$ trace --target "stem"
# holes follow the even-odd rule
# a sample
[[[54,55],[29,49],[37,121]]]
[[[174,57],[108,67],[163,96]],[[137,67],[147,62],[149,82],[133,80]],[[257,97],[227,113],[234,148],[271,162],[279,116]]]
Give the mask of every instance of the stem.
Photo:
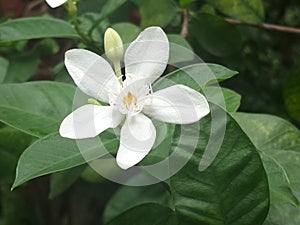
[[[188,9],[184,9],[183,12],[183,21],[181,33],[181,36],[185,38],[188,36],[188,29],[189,17],[189,13]]]
[[[263,23],[264,24],[255,24],[249,23],[234,19],[228,18],[226,18],[226,21],[233,24],[249,26],[254,27],[261,28],[266,30],[270,30],[282,32],[289,33],[300,34],[300,29],[298,28],[291,27],[279,25]]]

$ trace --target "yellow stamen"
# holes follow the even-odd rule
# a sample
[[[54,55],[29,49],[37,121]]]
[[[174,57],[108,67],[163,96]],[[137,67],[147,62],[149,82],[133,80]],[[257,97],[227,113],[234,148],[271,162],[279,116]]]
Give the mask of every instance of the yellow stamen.
[[[128,108],[130,108],[131,104],[134,104],[134,106],[137,106],[137,98],[130,92],[128,92],[127,96],[124,97],[123,102],[126,106]]]

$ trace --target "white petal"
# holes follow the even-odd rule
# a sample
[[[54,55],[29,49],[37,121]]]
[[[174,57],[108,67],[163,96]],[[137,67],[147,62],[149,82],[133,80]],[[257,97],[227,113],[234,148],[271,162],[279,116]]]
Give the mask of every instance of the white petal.
[[[120,146],[118,151],[116,160],[118,165],[123,169],[127,169],[135,165],[141,161],[149,152],[154,144],[156,135],[156,131],[154,126],[151,120],[147,117],[141,113],[133,116],[127,116],[125,123],[122,127],[120,137]]]
[[[100,106],[89,104],[81,107],[77,109],[66,117],[62,122],[60,126],[59,133],[63,137],[74,139],[90,138],[96,136],[108,128],[113,128],[117,127],[120,123],[124,116],[117,110],[110,106]]]
[[[59,6],[65,3],[67,0],[46,0],[46,1],[50,7],[54,8]]]
[[[128,76],[132,76],[132,79],[142,79],[147,78],[149,82],[152,82],[158,78],[164,71],[167,65],[168,60],[169,56],[169,43],[168,39],[166,35],[162,29],[158,27],[151,27],[146,29],[139,35],[135,41],[131,43],[127,49],[124,57],[126,74]]]
[[[68,71],[71,76],[78,87],[85,93],[91,96],[104,102],[109,102],[109,93],[118,90],[120,86],[119,82],[113,70],[108,62],[103,58],[94,53],[87,50],[81,49],[73,49],[66,52],[65,57],[65,64]]]
[[[153,94],[145,98],[144,103],[143,113],[158,120],[165,122],[179,124],[187,124],[192,123],[197,121],[209,113],[209,107],[208,103],[206,99],[203,95],[196,91],[186,86],[182,85],[175,85],[156,92]]]

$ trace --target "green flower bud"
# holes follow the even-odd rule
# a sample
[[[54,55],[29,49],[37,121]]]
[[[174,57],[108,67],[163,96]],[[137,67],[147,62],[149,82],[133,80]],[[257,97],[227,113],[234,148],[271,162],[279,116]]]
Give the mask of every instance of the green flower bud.
[[[124,52],[122,39],[121,38],[117,32],[113,29],[112,28],[108,28],[105,33],[104,36],[104,46],[105,52],[107,56],[114,64],[116,63],[120,63],[121,59],[122,60]]]

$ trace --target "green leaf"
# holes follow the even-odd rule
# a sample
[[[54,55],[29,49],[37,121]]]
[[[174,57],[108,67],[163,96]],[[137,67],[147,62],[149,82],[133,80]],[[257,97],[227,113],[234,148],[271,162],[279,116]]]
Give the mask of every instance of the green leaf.
[[[31,51],[32,52],[27,52],[11,57],[9,61],[9,64],[6,76],[4,80],[4,83],[18,83],[28,81],[30,77],[31,78],[37,69],[40,63],[40,59],[39,55],[35,52]]]
[[[141,31],[141,29],[137,26],[133,24],[129,23],[121,22],[123,23],[117,23],[112,25],[112,28],[116,30],[120,36],[124,44],[128,44],[132,42],[139,34]]]
[[[156,0],[146,0],[148,1],[143,1],[141,5],[140,4],[141,23],[141,27],[158,26],[164,27],[165,26],[173,20],[176,15],[177,11],[177,7],[173,1],[171,0],[160,0],[159,2]]]
[[[40,176],[68,169],[84,164],[107,154],[107,149],[114,148],[118,149],[118,139],[113,135],[107,132],[103,132],[100,136],[102,145],[101,145],[96,141],[99,141],[99,137],[89,139],[77,140],[62,138],[58,133],[54,133],[40,139],[27,148],[21,156],[18,163],[15,180],[12,189],[22,184],[27,181]]]
[[[181,35],[173,34],[168,34],[167,36],[169,40],[170,44],[170,49],[169,64],[173,65],[176,63],[189,61],[193,60],[195,55],[192,48],[185,38],[184,39]]]
[[[207,98],[208,101],[213,103],[221,107],[227,111],[227,112],[232,113],[237,111],[240,105],[241,101],[241,95],[229,89],[221,87],[210,86],[204,88],[203,92]]]
[[[150,203],[148,204],[143,204],[131,209],[127,212],[123,214],[122,214],[116,218],[111,222],[107,225],[121,225],[119,224],[126,225],[141,225],[139,224],[148,225],[176,225],[178,224],[175,215],[174,217],[174,213],[170,208],[159,205],[159,204]]]
[[[170,199],[170,193],[166,191],[166,189],[162,183],[153,185],[137,187],[129,186],[122,186],[109,201],[105,209],[103,216],[103,220],[104,224],[106,224],[111,221],[115,218],[129,210],[137,206],[144,204],[150,203],[154,203],[159,204],[163,206],[168,206]]]
[[[9,64],[8,60],[2,57],[0,57],[0,82],[1,84],[4,80],[6,76]]]
[[[271,204],[275,204],[288,203],[295,205],[296,207],[299,203],[292,190],[290,185],[290,181],[285,170],[284,170],[283,166],[278,163],[275,159],[268,155],[263,153],[261,153],[261,157],[264,165],[265,170],[266,170],[268,177],[270,189],[270,196]]]
[[[290,123],[285,120],[275,116],[260,114],[251,114],[239,113],[235,115],[235,117],[241,126],[259,150],[264,154],[275,160],[278,167],[276,170],[284,170],[283,173],[286,174],[285,179],[280,179],[279,175],[275,177],[268,173],[273,171],[269,170],[267,166],[268,178],[275,180],[270,180],[270,185],[271,193],[273,193],[273,198],[272,202],[277,199],[283,200],[283,196],[285,201],[289,200],[290,204],[273,204],[271,206],[267,224],[271,221],[273,225],[297,225],[299,221],[300,209],[299,204],[297,208],[291,204],[295,204],[294,196],[300,201],[300,175],[299,171],[300,155],[300,131]],[[282,184],[280,188],[277,187]]]
[[[205,0],[212,5],[221,12],[227,15],[246,22],[253,23],[259,23],[263,21],[264,17],[264,11],[263,2],[260,0]]]
[[[225,135],[219,152],[212,164],[205,170],[201,172],[198,170],[199,164],[211,134],[211,120],[208,116],[201,120],[200,124],[201,130],[199,138],[199,144],[193,156],[189,161],[186,166],[170,179],[171,191],[175,204],[175,211],[180,224],[199,225],[197,224],[218,225],[245,225],[262,224],[267,214],[269,205],[269,197],[268,185],[266,175],[260,159],[256,149],[251,142],[231,116],[227,115],[226,128]],[[187,139],[182,148],[181,154],[185,155],[190,145]],[[223,111],[219,108],[211,106],[211,111],[219,115]],[[198,124],[190,125],[190,130],[191,134],[196,133],[192,131],[200,128]],[[174,141],[180,138],[180,132],[175,137]],[[219,139],[221,130],[217,131]]]
[[[49,37],[58,38],[79,38],[72,25],[68,23],[63,20],[51,18],[43,17],[29,17],[23,18],[13,20],[0,24],[0,42],[9,42],[16,41],[33,39],[42,38],[51,38]]]
[[[75,87],[67,84],[52,82],[46,82],[42,81],[40,82],[30,82],[22,84],[4,84],[0,85],[0,121],[6,124],[29,134],[39,137],[58,131],[60,124],[64,117],[72,111],[73,98],[75,91]]]
[[[191,33],[196,39],[203,48],[210,53],[216,56],[225,57],[233,54],[237,52],[241,49],[242,43],[241,35],[240,34],[236,27],[220,17],[213,15],[204,13],[200,13],[195,16],[192,21],[191,26]]]
[[[183,158],[189,157],[189,153],[194,147],[191,140],[201,127],[198,145],[193,155],[188,162],[178,173],[171,177],[169,182],[170,192],[170,199],[166,202],[164,197],[156,198],[159,196],[169,196],[165,189],[158,190],[156,186],[139,188],[125,187],[120,189],[109,204],[106,215],[106,220],[113,219],[108,225],[115,224],[138,224],[142,223],[132,223],[146,217],[155,208],[168,207],[171,213],[167,213],[172,219],[172,225],[177,224],[200,225],[198,224],[215,225],[257,225],[262,224],[267,215],[269,204],[269,195],[267,178],[259,156],[254,146],[232,117],[227,114],[227,121],[219,121],[220,117],[214,118],[218,124],[225,123],[226,129],[222,145],[218,155],[210,166],[205,171],[199,172],[199,164],[207,147],[208,142],[211,134],[212,119],[208,116],[204,118],[198,123],[181,126],[177,126],[172,141],[172,151],[177,148],[178,157]],[[212,116],[224,112],[221,108],[211,105]],[[157,212],[155,218],[144,219],[146,221],[158,218],[165,219],[165,211]],[[182,128],[187,130],[189,135],[184,138],[181,137]],[[214,131],[220,139],[221,129]],[[149,206],[144,209],[145,203]],[[157,222],[157,224],[164,224],[168,222],[162,223]],[[146,201],[140,200],[146,197]],[[155,195],[151,193],[158,191]]]
[[[70,169],[55,173],[51,175],[50,189],[49,198],[52,199],[58,196],[68,189],[71,185],[75,183],[75,181],[79,178],[81,174],[87,167],[86,165],[82,165]]]
[[[194,89],[204,88],[205,86],[228,79],[239,73],[223,66],[215,64],[208,64],[202,63],[200,64],[195,64],[181,68],[164,76],[163,79],[158,80],[153,86],[154,90],[157,90],[168,87],[175,84],[182,84],[190,87]]]

